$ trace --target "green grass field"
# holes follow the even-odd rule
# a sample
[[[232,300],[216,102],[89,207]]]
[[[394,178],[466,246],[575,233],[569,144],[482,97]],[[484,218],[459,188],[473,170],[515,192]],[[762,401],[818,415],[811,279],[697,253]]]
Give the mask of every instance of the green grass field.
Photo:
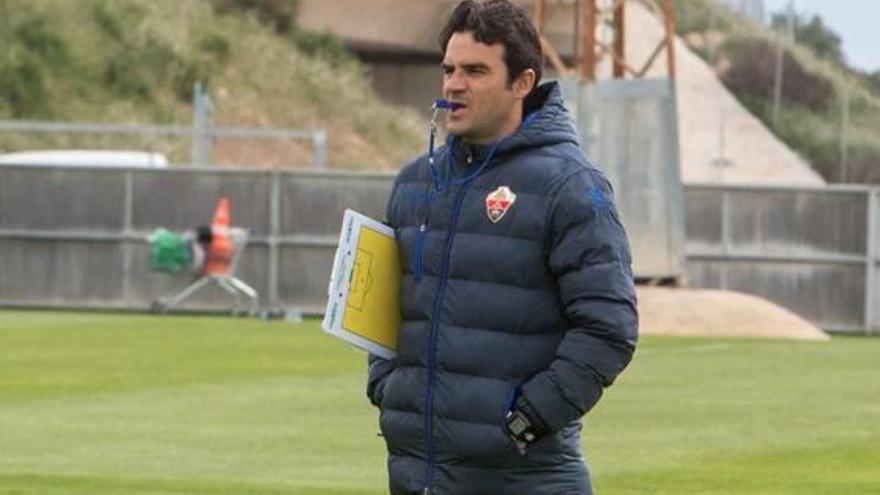
[[[364,398],[365,358],[362,353],[321,333],[315,320],[297,324],[226,318],[2,311],[0,323],[0,494],[88,495],[277,494],[352,495],[385,493],[384,446],[377,434],[377,415]],[[584,444],[598,494],[880,494],[880,339],[838,338],[826,343],[715,339],[644,338],[634,362],[588,418]]]

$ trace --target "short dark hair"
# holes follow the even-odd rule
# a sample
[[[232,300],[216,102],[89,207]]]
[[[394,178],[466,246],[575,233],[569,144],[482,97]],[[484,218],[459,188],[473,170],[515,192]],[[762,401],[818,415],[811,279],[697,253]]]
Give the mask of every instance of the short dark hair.
[[[488,45],[500,43],[504,46],[504,61],[508,71],[508,85],[512,83],[523,71],[530,68],[534,70],[536,75],[534,89],[541,80],[543,56],[539,36],[527,13],[521,8],[505,0],[490,0],[483,2],[472,0],[464,0],[457,5],[441,32],[439,40],[444,55],[450,39],[454,33],[470,32],[476,41]]]

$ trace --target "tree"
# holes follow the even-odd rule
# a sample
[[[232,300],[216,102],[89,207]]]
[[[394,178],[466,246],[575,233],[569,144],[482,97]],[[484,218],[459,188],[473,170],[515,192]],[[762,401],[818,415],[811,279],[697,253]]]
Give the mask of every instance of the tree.
[[[820,15],[816,14],[808,21],[805,16],[795,13],[793,21],[795,41],[812,49],[818,57],[832,61],[844,66],[846,62],[842,49],[842,41],[839,35],[827,26]],[[787,11],[773,13],[771,23],[773,28],[784,31],[787,23]]]

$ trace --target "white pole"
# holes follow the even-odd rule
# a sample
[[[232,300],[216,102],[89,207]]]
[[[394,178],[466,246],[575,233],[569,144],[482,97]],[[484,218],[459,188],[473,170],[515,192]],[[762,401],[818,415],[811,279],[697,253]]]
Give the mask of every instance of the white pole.
[[[773,128],[777,127],[782,87],[783,67],[783,58],[784,52],[781,34],[776,36],[778,41],[774,80],[773,106],[772,109],[772,118]]]
[[[848,131],[850,116],[850,89],[848,83],[844,83],[842,95],[841,122],[840,147],[839,180],[840,183],[845,183],[847,180],[848,142]]]
[[[191,165],[205,165],[206,163],[204,140],[205,127],[205,114],[204,101],[202,97],[202,88],[201,83],[197,82],[194,84],[193,97],[193,123],[192,121],[193,129],[192,146]]]
[[[865,307],[864,316],[867,335],[871,336],[875,335],[875,330],[880,329],[880,322],[874,320],[877,318],[874,306],[876,298],[875,293],[876,289],[876,274],[877,248],[878,250],[877,239],[878,235],[877,228],[877,215],[880,204],[878,200],[880,193],[877,189],[871,189],[868,193],[868,219],[867,232],[868,236],[867,251],[865,301]]]
[[[778,42],[775,72],[774,85],[773,106],[772,121],[774,128],[777,126],[781,103],[783,80],[784,44],[781,35],[777,37]],[[790,1],[787,8],[785,35],[789,42],[793,41],[793,35],[794,31],[793,27],[794,15],[793,5]]]

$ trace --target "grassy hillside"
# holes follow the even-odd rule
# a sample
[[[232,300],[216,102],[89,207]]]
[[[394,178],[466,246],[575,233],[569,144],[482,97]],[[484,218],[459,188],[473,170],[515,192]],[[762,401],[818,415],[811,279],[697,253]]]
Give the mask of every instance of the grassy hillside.
[[[372,94],[364,67],[345,54],[339,42],[328,36],[293,28],[280,34],[275,27],[260,20],[252,10],[219,7],[235,2],[211,0],[127,0],[123,2],[107,0],[0,0],[0,118],[95,122],[191,124],[191,91],[196,81],[206,84],[213,103],[215,125],[328,129],[330,166],[385,168],[394,166],[422,149],[424,123],[416,115],[381,105]],[[0,133],[0,151],[42,147],[132,147],[167,152],[175,162],[188,163],[191,143],[178,139],[141,139],[92,136],[54,136]],[[215,146],[215,159],[221,163],[308,164],[312,153],[309,143],[225,140]]]
[[[0,370],[0,494],[33,495],[362,495],[386,493],[385,446],[378,433],[378,414],[364,396],[366,361],[363,353],[321,332],[315,320],[294,324],[230,318],[3,311],[0,315]],[[760,339],[644,338],[632,364],[589,416],[582,436],[597,494],[716,494],[729,495],[876,494],[880,485],[877,362],[880,339],[838,337],[825,344]]]
[[[784,80],[781,111],[776,125],[772,123],[774,80],[776,57],[776,35],[767,28],[739,17],[713,0],[678,0],[677,5],[678,32],[702,57],[715,66],[720,78],[752,112],[768,125],[780,138],[809,161],[827,181],[836,182],[840,180],[840,145],[842,106],[844,87],[849,87],[851,107],[846,181],[880,183],[880,94],[873,90],[864,77],[842,64],[818,57],[815,52],[803,45],[785,43]]]

